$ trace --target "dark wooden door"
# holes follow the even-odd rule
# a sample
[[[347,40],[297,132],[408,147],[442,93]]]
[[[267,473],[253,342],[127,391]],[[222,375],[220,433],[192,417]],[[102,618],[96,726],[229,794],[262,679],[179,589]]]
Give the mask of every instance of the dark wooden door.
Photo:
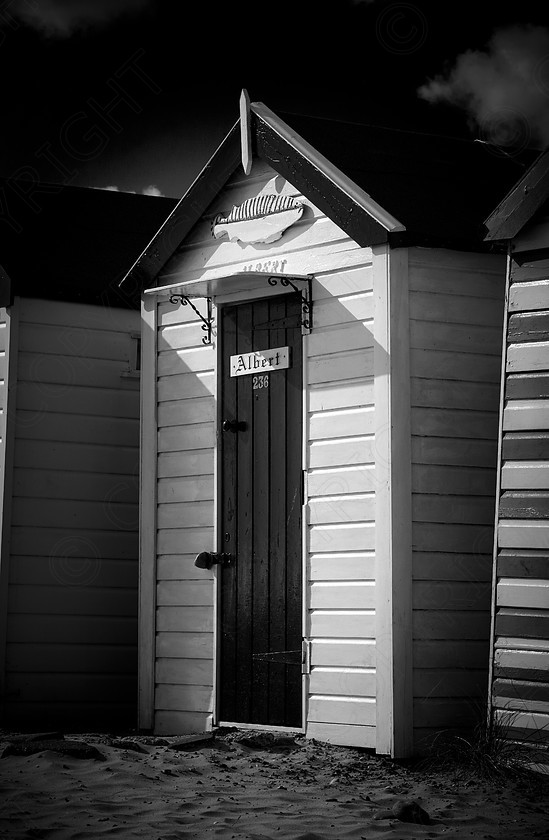
[[[301,298],[295,294],[224,307],[221,312],[220,418],[219,445],[221,475],[220,486],[220,551],[231,554],[235,562],[220,567],[220,641],[218,679],[218,720],[265,725],[300,727],[302,722],[301,661],[302,631],[302,570],[301,531],[302,501],[302,370]],[[289,368],[230,376],[230,356],[284,347],[289,347]]]

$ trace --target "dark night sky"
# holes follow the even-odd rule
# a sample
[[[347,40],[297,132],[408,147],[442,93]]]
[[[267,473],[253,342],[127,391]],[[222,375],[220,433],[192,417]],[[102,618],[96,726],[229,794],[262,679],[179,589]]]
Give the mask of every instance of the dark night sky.
[[[213,2],[190,3],[147,0],[13,0],[0,11],[3,128],[0,138],[0,176],[26,175],[50,182],[141,191],[154,184],[163,194],[179,198],[238,117],[238,101],[241,88],[279,114],[297,113],[467,137],[540,148],[549,140],[549,9],[530,0],[506,6],[499,2],[392,2],[388,0],[332,0],[324,3],[283,0],[263,3]],[[418,88],[437,75],[450,73],[461,55],[476,49],[477,58],[461,64],[459,82],[454,79],[454,95],[467,90],[468,110],[440,102],[430,103],[418,96]],[[499,31],[508,32],[498,50],[489,41]],[[518,45],[505,68],[501,57],[510,44]],[[113,19],[113,10],[122,7],[127,13]],[[108,108],[118,89],[119,102]]]

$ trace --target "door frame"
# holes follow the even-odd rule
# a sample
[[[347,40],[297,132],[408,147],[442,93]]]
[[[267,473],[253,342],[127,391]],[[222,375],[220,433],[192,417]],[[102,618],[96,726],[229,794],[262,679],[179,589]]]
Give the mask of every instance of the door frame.
[[[302,431],[301,466],[303,477],[303,496],[301,526],[302,600],[301,608],[302,624],[302,640],[308,640],[308,594],[307,590],[308,518],[307,474],[308,464],[308,431],[307,426],[308,404],[308,334],[302,334]],[[219,568],[214,566],[214,583],[213,642],[214,652],[212,726],[229,725],[244,729],[287,732],[305,734],[307,726],[309,672],[302,673],[302,728],[242,723],[219,720],[219,709],[220,625],[219,603],[221,590]],[[216,359],[215,395],[216,405],[214,463],[214,550],[221,551],[220,518],[221,490],[222,473],[219,456],[219,441],[221,418],[220,389],[220,372],[222,368],[222,358],[221,343],[215,336]],[[232,294],[219,295],[214,298],[215,323],[219,327],[224,307],[251,302],[293,293],[293,289],[266,286],[253,291],[236,292]]]

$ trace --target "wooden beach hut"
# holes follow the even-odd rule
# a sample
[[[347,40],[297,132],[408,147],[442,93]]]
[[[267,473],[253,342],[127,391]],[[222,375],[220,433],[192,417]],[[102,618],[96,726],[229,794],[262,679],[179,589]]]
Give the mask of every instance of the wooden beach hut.
[[[483,714],[488,677],[491,573],[505,253],[483,241],[482,221],[516,178],[516,162],[492,154],[480,143],[296,116],[281,117],[243,93],[239,120],[135,264],[125,281],[143,288],[139,688],[140,726],[161,733],[197,732],[220,724],[302,731],[308,736],[400,757],[421,749],[440,728],[465,728]]]
[[[1,181],[0,388],[0,706],[3,726],[39,729],[135,725],[136,708],[137,628],[139,413],[139,304],[128,285],[122,293],[117,284],[173,205],[174,200],[13,180]]]
[[[549,151],[544,151],[515,185],[486,221],[488,242],[506,242],[509,252],[502,375],[498,465],[497,523],[494,552],[493,619],[491,645],[491,712],[509,738],[533,745],[547,745],[549,741]]]

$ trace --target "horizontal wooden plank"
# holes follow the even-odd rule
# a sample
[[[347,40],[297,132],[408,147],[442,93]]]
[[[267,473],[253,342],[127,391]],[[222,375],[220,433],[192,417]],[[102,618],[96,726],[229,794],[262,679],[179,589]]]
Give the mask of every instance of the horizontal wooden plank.
[[[194,565],[196,557],[196,553],[189,554],[170,554],[157,556],[157,580],[208,580],[213,579],[213,571],[199,568]]]
[[[508,374],[505,381],[505,395],[507,399],[526,399],[531,400],[539,398],[549,398],[549,374],[543,373],[520,373],[520,374]]]
[[[512,283],[509,290],[509,300],[508,307],[510,313],[549,309],[549,279],[529,281]]]
[[[523,461],[532,460],[549,460],[549,432],[508,432],[503,435],[502,442],[502,458],[505,460],[519,460]]]
[[[13,614],[24,614],[28,616],[49,614],[60,615],[74,615],[135,616],[137,612],[137,590],[111,589],[81,585],[73,586],[60,580],[58,585],[27,585],[11,584],[9,595],[9,611]],[[30,616],[29,621],[34,620]]]
[[[410,370],[412,376],[430,379],[453,380],[468,382],[476,382],[499,383],[501,367],[501,361],[499,356],[468,353],[460,353],[436,350],[418,349],[411,349],[410,354]]]
[[[215,374],[208,372],[201,372],[197,373],[188,373],[158,378],[157,392],[158,402],[172,401],[180,399],[188,399],[200,397],[207,397],[215,394],[216,382]]]
[[[213,660],[205,659],[169,658],[156,658],[155,669],[155,681],[157,685],[170,684],[176,685],[213,686],[214,668]]]
[[[512,401],[508,401],[504,408],[503,419],[503,431],[544,430],[549,427],[549,400],[537,400],[533,401],[521,400],[516,400]]]
[[[17,693],[18,704],[29,701],[35,703],[39,697],[39,709],[49,703],[126,703],[135,697],[137,679],[135,674],[63,673],[16,673],[9,676],[9,691]]]
[[[76,383],[66,387],[42,382],[19,382],[17,390],[17,407],[21,410],[32,411],[38,414],[45,412],[60,414],[111,417],[114,418],[139,418],[139,388],[119,388],[81,387]]]
[[[439,409],[419,407],[413,407],[411,414],[412,434],[424,436],[438,436],[454,438],[467,438],[492,440],[497,438],[498,422],[497,412],[465,411],[450,409]]]
[[[545,493],[541,491],[510,491],[506,490],[500,498],[499,505],[499,514],[501,518],[508,519],[512,518],[517,519],[545,519],[549,518],[549,493]]]
[[[155,709],[160,710],[191,711],[207,713],[211,712],[213,704],[213,689],[210,687],[169,685],[161,684],[156,686],[155,695]]]
[[[490,581],[492,576],[492,561],[491,554],[467,554],[436,552],[425,552],[413,551],[413,579],[418,580],[459,581],[463,580],[472,582],[479,581]]]
[[[157,443],[159,453],[212,448],[215,444],[215,428],[214,423],[197,423],[185,426],[165,427],[158,430]]]
[[[158,305],[158,328],[178,324],[201,323],[200,319],[192,308],[177,301],[173,303],[168,300],[161,300]],[[198,298],[192,301],[196,308],[204,318],[207,316],[207,302],[205,298]]]
[[[100,501],[106,504],[125,503],[137,503],[139,489],[137,476],[128,476],[112,474],[94,473],[83,474],[75,471],[45,469],[17,468],[14,472],[13,496],[38,498]]]
[[[157,623],[156,628],[158,633],[165,632],[188,633],[213,633],[213,609],[200,606],[188,606],[184,611],[180,607],[164,606],[157,609]]]
[[[438,323],[431,320],[412,320],[410,322],[410,346],[417,349],[426,349],[470,353],[485,353],[489,355],[495,355],[501,353],[502,334],[500,325],[490,326],[483,325]]]
[[[373,348],[315,356],[309,362],[307,368],[307,378],[310,385],[322,383],[337,382],[343,379],[360,379],[373,376],[374,370]]]
[[[374,346],[373,323],[370,319],[366,321],[350,322],[340,325],[319,329],[315,322],[313,330],[307,339],[306,351],[308,358],[312,358],[330,353],[335,353],[354,350],[361,348],[370,348]],[[318,277],[317,282],[323,279]]]
[[[210,449],[195,451],[187,451],[164,453],[160,453],[158,457],[157,468],[157,474],[159,479],[166,478],[189,478],[195,476],[208,476],[213,474],[214,464],[214,449]]]
[[[374,521],[375,517],[375,498],[373,493],[369,494],[361,494],[322,496],[310,499],[308,509],[308,520],[311,525],[319,524]]]
[[[99,645],[119,644],[137,647],[137,616],[112,616],[99,613],[88,616],[52,614],[47,612],[40,615],[33,615],[31,621],[28,614],[8,614],[8,639],[18,643],[65,644],[69,638],[72,644]]]
[[[374,725],[369,726],[359,725],[333,724],[308,722],[306,733],[308,738],[316,739],[322,742],[326,742],[344,746],[374,749],[376,744],[376,730]]]
[[[501,668],[512,668],[518,671],[535,671],[539,673],[539,678],[549,682],[549,651],[528,650],[528,640],[523,641],[524,649],[496,649],[494,653],[494,666]]]
[[[501,548],[549,549],[549,521],[542,521],[533,519],[529,520],[526,519],[506,520],[501,519],[498,525],[498,543]]]
[[[445,552],[470,553],[475,555],[490,554],[492,550],[493,540],[493,526],[489,525],[442,523],[431,523],[413,522],[413,549],[417,551],[434,552],[438,551]]]
[[[434,379],[411,377],[411,402],[412,406],[452,409],[461,409],[470,410],[472,406],[477,411],[499,411],[500,383],[484,382],[468,382],[457,380]]]
[[[466,612],[470,610],[485,610],[489,611],[491,598],[491,585],[489,581],[477,581],[470,583],[462,581],[414,581],[412,589],[413,606],[414,610],[460,610]]]
[[[351,583],[335,582],[315,582],[309,585],[308,597],[310,609],[375,609],[375,588],[373,582],[363,582],[355,581]]]
[[[511,314],[508,320],[507,333],[508,341],[513,343],[533,341],[549,341],[549,311],[541,312],[517,313]]]
[[[314,306],[314,327],[320,329],[330,326],[352,322],[369,320],[374,317],[374,303],[372,291],[357,293],[336,298],[327,298],[316,302]]]
[[[215,522],[215,512],[213,501],[209,500],[203,501],[162,504],[158,504],[157,521],[158,528],[173,528],[213,526]]]
[[[374,726],[376,721],[376,705],[372,700],[368,699],[349,698],[345,700],[326,696],[319,696],[311,695],[309,699],[309,705],[308,722],[316,722],[359,725],[364,726]]]
[[[314,552],[355,551],[372,550],[375,546],[375,532],[374,525],[369,523],[363,524],[353,523],[351,524],[315,525],[310,527],[309,544],[309,551]]]
[[[180,350],[190,348],[199,348],[204,346],[202,340],[205,334],[201,320],[196,322],[178,323],[158,328],[157,335],[157,349],[158,353],[170,350]]]
[[[120,530],[137,532],[139,525],[138,505],[121,503],[108,499],[100,501],[55,499],[41,498],[38,505],[36,499],[16,496],[13,500],[11,521],[13,527],[42,528],[72,528],[89,531],[92,541],[94,530]]]
[[[471,702],[471,698],[431,698],[415,699],[413,705],[413,715],[414,725],[420,728],[454,729],[462,727],[471,727],[479,722],[478,703]]]
[[[158,407],[157,418],[158,427],[178,426],[192,424],[212,422],[216,420],[216,407],[214,398],[210,395],[209,397],[184,400],[174,400],[160,403]]]
[[[414,289],[436,292],[444,288],[448,293],[471,296],[492,297],[502,300],[505,274],[505,259],[504,255],[486,254],[477,254],[470,252],[431,248],[409,248],[410,287]]]
[[[158,481],[157,490],[159,503],[186,502],[194,502],[206,500],[213,500],[214,494],[214,475],[203,476],[163,478]]]
[[[511,283],[518,283],[537,280],[549,279],[549,269],[548,271],[549,260],[543,258],[539,255],[525,258],[522,256],[515,255],[511,264]]]
[[[484,524],[488,525],[493,522],[494,514],[495,500],[488,496],[444,495],[412,493],[412,516],[414,521],[419,522],[459,523],[468,524]]]
[[[44,411],[25,411],[16,411],[17,440],[37,440],[51,442],[70,442],[95,445],[107,444],[111,446],[137,446],[139,439],[139,418],[99,417],[90,417],[82,415],[67,415]]]
[[[19,315],[21,324],[27,323],[36,324],[48,324],[66,328],[69,332],[76,327],[80,328],[139,333],[140,329],[140,313],[136,310],[122,308],[34,298],[21,297],[19,304],[20,310]]]
[[[214,550],[213,541],[214,536],[213,532],[214,528],[199,527],[195,528],[162,529],[158,532],[157,547],[158,554],[196,554],[202,551],[210,551]]]
[[[501,328],[503,321],[503,302],[491,298],[487,299],[479,297],[475,298],[473,306],[468,296],[459,296],[454,294],[423,292],[411,290],[410,297],[410,319],[418,321],[432,321],[440,323],[458,323],[466,325],[480,325],[490,327]]]
[[[515,694],[512,696],[506,696],[499,693],[493,693],[493,706],[499,710],[514,710],[522,712],[539,713],[544,713],[549,715],[549,701],[541,697],[534,697],[534,698],[522,696],[522,692],[523,686],[527,692],[526,683],[521,682],[515,685]]]
[[[484,641],[489,638],[490,624],[490,616],[489,611],[449,610],[441,611],[436,610],[414,610],[413,617],[413,634],[414,640],[473,640]]]
[[[53,384],[67,388],[77,385],[81,387],[94,387],[112,389],[138,390],[140,381],[125,379],[122,374],[127,371],[128,364],[120,360],[96,359],[91,363],[89,359],[74,356],[69,360],[63,356],[50,354],[43,356],[33,353],[20,353],[18,357],[18,382],[27,382]]]
[[[310,626],[308,635],[313,638],[322,637],[342,639],[373,638],[375,631],[375,620],[373,611],[360,611],[330,610],[316,610],[311,613],[309,618]]]
[[[61,555],[56,562],[55,556],[19,556],[10,565],[10,582],[16,584],[51,585],[62,583],[74,585],[93,585],[99,587],[136,589],[138,582],[138,560],[121,560],[97,557],[90,545],[73,541],[71,555]]]
[[[497,560],[497,577],[517,577],[549,578],[549,552],[545,551],[531,551],[505,549],[499,552]]]
[[[123,332],[100,328],[91,329],[85,326],[80,326],[77,320],[73,325],[60,329],[58,325],[35,323],[30,324],[23,321],[19,328],[18,343],[19,351],[43,354],[55,354],[66,358],[67,364],[71,363],[72,356],[88,359],[102,359],[119,360],[128,363],[132,352],[132,341],[131,334],[138,335],[140,328],[139,321],[131,332]]]
[[[361,465],[357,466],[310,470],[307,476],[307,492],[308,498],[328,496],[334,496],[339,494],[362,493],[373,492],[376,487],[375,470],[374,466]]]
[[[126,559],[136,560],[138,556],[138,535],[136,530],[129,531],[113,530],[104,531],[98,530],[78,529],[73,526],[60,528],[52,527],[29,527],[26,523],[23,527],[13,526],[11,532],[11,555],[48,556],[61,575],[66,567],[66,560],[76,554],[77,558],[87,555],[101,563],[103,558]],[[67,571],[71,573],[68,583],[73,581],[70,566]]]
[[[497,452],[497,444],[495,440],[482,440],[434,437],[421,437],[413,435],[412,440],[412,460],[414,464],[431,464],[481,467],[495,469]]]
[[[413,693],[415,698],[435,698],[442,697],[451,699],[458,698],[472,698],[482,696],[486,691],[487,682],[486,667],[475,670],[469,668],[465,669],[436,668],[432,669],[424,667],[423,664],[414,668],[413,677]]]
[[[535,681],[547,683],[548,679],[547,672],[534,669],[523,668],[494,665],[493,670],[493,676],[499,678],[509,680],[515,683],[518,681]]]
[[[509,739],[516,739],[532,743],[539,741],[549,741],[549,714],[498,710],[496,713],[498,722],[504,727],[506,735]]]
[[[492,692],[497,698],[502,697],[515,697],[524,700],[540,700],[545,703],[549,703],[549,682],[537,682],[525,680],[507,680],[499,677],[492,682]]]
[[[517,489],[534,490],[549,489],[549,463],[538,462],[534,461],[511,461],[503,464],[501,474],[501,489],[506,490]]]
[[[367,553],[350,553],[309,555],[308,574],[308,579],[312,581],[332,580],[336,581],[347,580],[373,580],[375,576],[375,557],[373,552]]]
[[[373,462],[375,456],[373,435],[368,437],[364,436],[345,439],[335,439],[324,441],[313,441],[309,447],[309,468],[364,465]]]
[[[159,735],[166,735],[193,734],[212,730],[212,712],[207,712],[203,713],[197,712],[170,711],[164,710],[156,710],[154,718],[155,722],[155,732]]]
[[[193,631],[183,632],[172,631],[170,632],[157,632],[156,637],[156,657],[161,658],[169,658],[178,659],[182,658],[187,661],[193,659],[213,660],[214,652],[213,633]]]
[[[6,668],[8,672],[71,674],[85,673],[90,674],[128,674],[135,675],[137,671],[137,646],[126,646],[118,644],[114,638],[111,644],[86,644],[8,643],[6,650]]]
[[[326,440],[333,438],[351,437],[357,435],[369,435],[374,433],[375,416],[373,407],[331,411],[320,411],[309,416],[308,431],[308,437],[309,441],[318,440]]]
[[[100,473],[120,476],[122,482],[128,480],[133,481],[138,474],[139,466],[139,453],[138,440],[135,445],[119,446],[110,443],[89,445],[75,442],[31,440],[25,440],[24,444],[20,443],[15,445],[14,460],[16,468],[36,468],[38,464],[42,470],[60,470],[89,473]]]
[[[183,607],[192,606],[205,606],[213,608],[214,600],[214,590],[213,581],[209,580],[203,581],[163,581],[157,584],[157,606],[179,606]]]
[[[489,659],[490,649],[488,640],[438,640],[414,640],[413,645],[414,662],[421,663],[421,668],[434,669],[486,669]]]
[[[358,406],[370,406],[374,404],[373,377],[363,380],[345,380],[330,384],[318,384],[310,387],[308,396],[309,412],[317,412],[327,410],[350,408]]]
[[[549,609],[549,580],[545,579],[505,578],[499,580],[497,587],[497,602],[498,606],[535,609]]]
[[[376,651],[375,644],[371,642],[357,641],[353,643],[343,640],[337,643],[331,640],[313,639],[311,646],[311,666],[353,667],[374,668],[376,660]]]
[[[527,639],[547,639],[549,636],[549,611],[545,610],[540,611],[532,609],[516,609],[499,607],[496,613],[495,620],[495,632],[497,636],[521,637]]]
[[[376,675],[373,669],[369,672],[349,669],[343,670],[332,668],[313,667],[309,679],[309,692],[311,696],[316,694],[336,696],[370,697],[374,698],[376,693]]]
[[[160,377],[195,372],[212,371],[215,367],[215,348],[211,345],[203,346],[190,349],[174,350],[163,351],[157,354],[157,375]]]
[[[496,470],[487,469],[437,465],[414,464],[412,468],[412,491],[416,493],[443,494],[450,496],[467,495],[472,497],[485,496],[495,497]]]

